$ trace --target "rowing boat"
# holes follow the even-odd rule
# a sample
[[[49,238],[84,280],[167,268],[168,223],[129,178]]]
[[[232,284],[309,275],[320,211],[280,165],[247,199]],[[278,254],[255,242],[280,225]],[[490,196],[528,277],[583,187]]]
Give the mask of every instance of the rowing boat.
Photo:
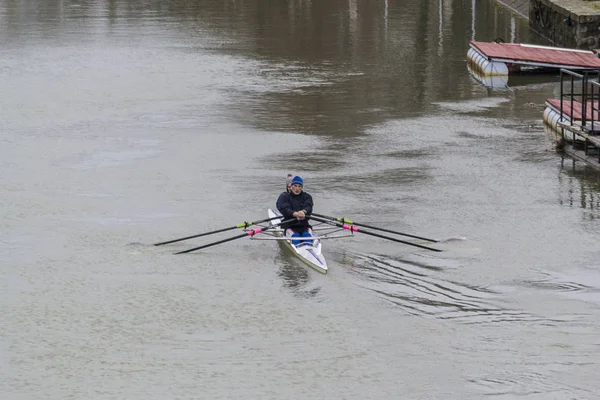
[[[317,271],[326,274],[328,270],[327,262],[322,252],[322,243],[320,238],[293,238],[301,241],[299,245],[293,245],[291,239],[280,241],[299,258],[308,265]],[[270,231],[273,235],[280,237],[284,237],[284,230],[280,228],[280,224],[283,220],[281,214],[268,208],[268,218],[280,217],[281,218],[272,220],[268,223],[273,227]]]
[[[356,222],[343,218],[333,217],[314,213],[307,216],[311,221],[310,237],[293,237],[294,241],[300,241],[298,245],[293,244],[290,230],[286,231],[280,227],[295,220],[293,219],[285,220],[279,212],[268,209],[268,218],[254,222],[245,222],[224,228],[189,236],[156,243],[154,245],[159,246],[220,233],[237,229],[243,229],[245,233],[174,253],[175,254],[183,254],[188,253],[246,237],[252,240],[276,240],[281,242],[303,261],[317,271],[325,274],[328,270],[327,262],[322,253],[322,240],[353,236],[356,231],[364,234],[432,251],[440,252],[442,250],[365,230],[362,227],[436,243],[440,241],[418,236]]]

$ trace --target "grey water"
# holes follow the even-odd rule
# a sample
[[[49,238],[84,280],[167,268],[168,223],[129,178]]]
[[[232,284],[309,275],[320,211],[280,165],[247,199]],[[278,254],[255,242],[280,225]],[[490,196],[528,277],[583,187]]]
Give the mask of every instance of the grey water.
[[[21,0],[0,2],[0,387],[2,400],[127,399],[595,399],[600,391],[598,376],[600,315],[600,181],[597,172],[558,155],[541,124],[544,99],[558,96],[555,77],[513,79],[507,88],[489,89],[468,73],[466,61],[469,39],[548,44],[528,28],[527,21],[492,1],[432,1],[190,0],[154,1]],[[181,256],[172,253],[235,235],[238,231],[157,247],[150,244],[264,218],[283,189],[287,172],[302,175],[320,213],[441,240],[438,253],[357,233],[352,238],[323,243],[331,271],[321,276],[274,242],[240,239]]]

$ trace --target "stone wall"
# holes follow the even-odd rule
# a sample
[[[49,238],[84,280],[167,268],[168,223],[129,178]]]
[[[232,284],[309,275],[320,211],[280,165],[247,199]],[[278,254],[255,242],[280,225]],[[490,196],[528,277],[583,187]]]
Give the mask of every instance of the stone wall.
[[[584,49],[600,49],[600,9],[599,2],[593,2],[578,0],[529,0],[529,21],[530,27],[552,41],[558,46],[562,47]]]

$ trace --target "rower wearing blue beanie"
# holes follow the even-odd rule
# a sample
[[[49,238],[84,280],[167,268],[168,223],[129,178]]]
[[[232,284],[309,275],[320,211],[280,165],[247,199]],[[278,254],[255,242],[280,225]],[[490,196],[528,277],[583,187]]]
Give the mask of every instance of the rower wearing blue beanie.
[[[279,212],[283,215],[284,219],[296,219],[282,227],[286,230],[286,235],[292,230],[291,237],[312,237],[311,227],[306,217],[312,213],[313,209],[313,203],[312,196],[303,190],[304,182],[300,176],[294,176],[290,183],[290,188],[289,192],[283,192],[279,197],[276,205]],[[309,244],[309,241],[292,240],[292,244],[297,246],[303,243]]]
[[[294,176],[291,181],[290,186],[296,184],[300,185],[301,188],[303,188],[303,183],[304,185],[303,179],[299,176]]]

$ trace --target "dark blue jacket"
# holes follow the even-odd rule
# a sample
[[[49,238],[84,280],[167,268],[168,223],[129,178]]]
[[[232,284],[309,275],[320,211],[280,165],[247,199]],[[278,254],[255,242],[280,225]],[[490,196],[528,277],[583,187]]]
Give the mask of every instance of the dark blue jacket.
[[[312,196],[306,192],[302,191],[299,195],[295,195],[292,193],[283,192],[279,197],[276,204],[278,210],[283,216],[285,220],[290,219],[294,219],[294,221],[282,226],[285,229],[291,228],[295,231],[302,232],[310,227],[308,219],[300,220],[296,220],[293,216],[293,212],[304,210],[308,216],[313,212],[313,203]]]

